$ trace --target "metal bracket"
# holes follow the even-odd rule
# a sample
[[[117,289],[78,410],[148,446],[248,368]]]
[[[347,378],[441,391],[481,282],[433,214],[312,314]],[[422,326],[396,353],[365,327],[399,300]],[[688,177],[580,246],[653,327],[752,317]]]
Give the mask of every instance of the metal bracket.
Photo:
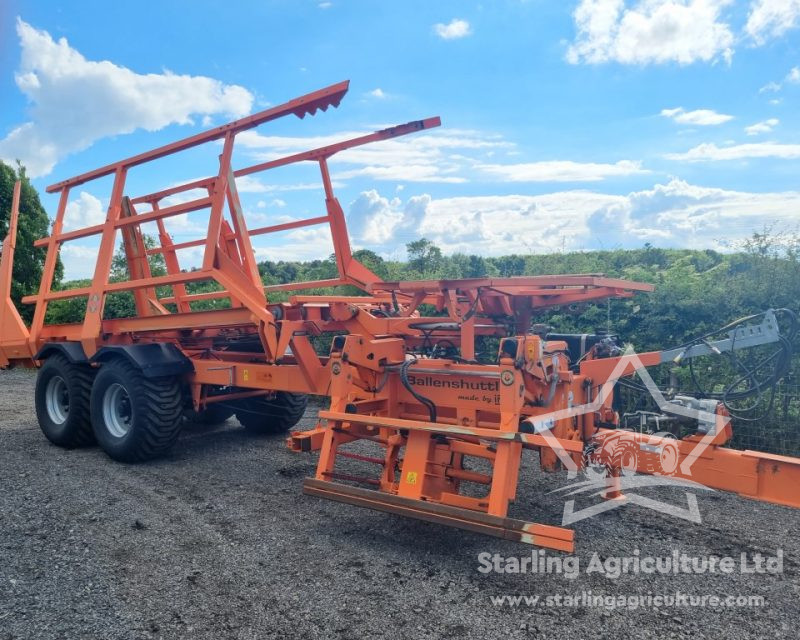
[[[661,352],[661,363],[672,362],[677,364],[686,359],[705,355],[718,354],[725,352],[753,347],[776,342],[780,339],[780,330],[773,310],[769,309],[765,313],[762,322],[757,325],[749,325],[737,327],[729,332],[729,337],[712,342],[703,342],[687,347],[681,347]]]

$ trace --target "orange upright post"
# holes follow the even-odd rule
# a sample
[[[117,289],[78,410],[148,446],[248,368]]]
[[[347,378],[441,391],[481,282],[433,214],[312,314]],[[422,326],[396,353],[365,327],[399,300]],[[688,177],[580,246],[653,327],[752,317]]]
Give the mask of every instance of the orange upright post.
[[[8,232],[0,251],[0,337],[0,368],[7,367],[12,359],[26,361],[32,357],[29,340],[30,335],[11,298],[11,285],[13,277],[13,267],[18,225],[21,190],[21,181],[17,180],[14,185]]]

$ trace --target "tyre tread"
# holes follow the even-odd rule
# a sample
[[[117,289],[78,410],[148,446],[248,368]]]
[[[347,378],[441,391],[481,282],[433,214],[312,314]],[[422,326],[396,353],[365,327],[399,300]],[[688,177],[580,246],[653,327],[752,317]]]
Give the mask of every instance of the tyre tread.
[[[296,425],[305,412],[309,397],[305,394],[285,392],[276,392],[275,396],[271,398],[265,396],[244,399],[240,402],[235,414],[239,422],[250,432],[262,434],[277,434],[284,433]]]
[[[175,377],[146,378],[137,367],[124,360],[116,360],[102,366],[114,367],[127,382],[128,392],[132,402],[136,403],[139,410],[137,422],[134,427],[138,432],[137,437],[133,437],[123,451],[106,452],[116,459],[126,462],[143,462],[163,455],[173,446],[179,435],[182,427],[183,397],[179,380]]]
[[[46,371],[52,368],[59,368],[70,385],[70,418],[75,424],[64,437],[52,438],[43,427],[42,429],[46,437],[58,446],[66,448],[75,448],[88,446],[94,444],[95,439],[91,424],[90,411],[90,394],[96,370],[87,364],[70,362],[64,355],[57,353],[47,359],[40,372]],[[37,406],[37,414],[39,410]]]

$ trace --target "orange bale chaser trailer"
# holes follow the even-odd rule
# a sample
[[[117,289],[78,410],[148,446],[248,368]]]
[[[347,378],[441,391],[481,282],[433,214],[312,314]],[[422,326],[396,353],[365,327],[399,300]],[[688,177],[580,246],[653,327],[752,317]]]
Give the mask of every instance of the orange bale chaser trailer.
[[[290,448],[321,453],[317,473],[303,488],[310,494],[566,551],[574,547],[572,530],[508,518],[508,506],[515,498],[522,451],[536,450],[543,470],[600,465],[606,470],[609,497],[619,497],[619,476],[624,472],[663,473],[779,504],[800,506],[800,460],[722,447],[732,437],[724,402],[698,398],[677,399],[677,406],[700,412],[702,417],[676,437],[619,429],[619,418],[612,406],[614,382],[644,366],[784,341],[773,311],[731,328],[721,340],[705,340],[672,352],[623,354],[611,336],[555,334],[534,323],[538,312],[552,307],[595,302],[652,290],[652,286],[592,274],[386,283],[353,257],[343,211],[333,191],[327,160],[343,150],[440,126],[439,118],[419,120],[328,146],[238,169],[231,166],[236,135],[286,115],[304,117],[339,105],[349,86],[344,81],[236,121],[52,185],[60,200],[51,235],[34,243],[48,250],[39,292],[22,300],[35,306],[31,327],[24,324],[9,296],[19,203],[17,189],[0,264],[0,366],[39,365],[35,394],[39,424],[48,440],[68,449],[95,441],[114,459],[127,462],[147,461],[171,448],[189,411],[219,422],[233,415],[248,429],[264,433],[288,433],[305,411],[307,394],[330,398],[315,430],[289,434]],[[295,163],[317,163],[325,195],[325,208],[317,217],[249,229],[235,188],[237,178]],[[250,238],[310,225],[329,225],[339,277],[326,280],[264,287]],[[216,140],[222,149],[209,177],[144,195],[129,194],[126,179],[139,166]],[[80,289],[52,290],[58,252],[64,242],[91,236],[100,237],[92,283]],[[108,175],[114,178],[105,222],[73,231],[62,231],[70,190]],[[173,243],[163,221],[188,212],[207,212],[207,234],[191,242]],[[86,299],[84,321],[64,326],[44,322],[49,302],[70,298]],[[107,295],[130,290],[135,299],[136,317],[108,319],[103,314]],[[293,295],[288,302],[274,302],[271,293],[343,285],[355,286],[363,295]],[[121,237],[131,278],[122,282],[109,282],[113,253]],[[192,246],[203,250],[200,268],[182,269],[177,252]],[[635,455],[621,455],[601,445],[610,433],[624,436]],[[228,309],[197,310],[198,301],[227,298]],[[342,468],[343,459],[368,466],[375,471],[361,476]],[[149,256],[162,254],[167,275],[153,276]],[[146,245],[142,224],[156,224],[158,245]],[[192,294],[191,282],[215,281],[218,290]],[[332,335],[328,354],[315,351],[314,337]],[[492,358],[478,357],[479,345],[495,344]]]

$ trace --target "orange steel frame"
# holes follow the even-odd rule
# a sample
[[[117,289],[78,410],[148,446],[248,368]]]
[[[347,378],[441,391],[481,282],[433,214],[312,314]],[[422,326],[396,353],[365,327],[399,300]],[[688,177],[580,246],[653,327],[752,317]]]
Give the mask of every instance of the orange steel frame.
[[[508,518],[508,507],[515,497],[523,449],[537,449],[544,470],[560,469],[565,456],[582,466],[586,446],[617,422],[606,387],[610,379],[635,372],[623,359],[586,357],[577,368],[566,358],[566,344],[530,333],[535,313],[550,307],[585,303],[652,290],[652,286],[591,274],[385,283],[352,256],[343,210],[334,194],[327,160],[346,149],[440,126],[439,117],[419,120],[327,146],[235,170],[231,164],[236,134],[292,113],[300,118],[339,104],[349,85],[342,82],[208,131],[52,185],[46,191],[61,193],[51,235],[34,243],[48,250],[39,292],[22,300],[35,306],[32,325],[26,328],[9,297],[20,187],[16,185],[9,232],[0,261],[0,366],[31,363],[44,344],[63,341],[80,342],[88,358],[106,344],[174,343],[191,360],[194,371],[186,375],[195,410],[219,400],[280,391],[318,394],[331,399],[315,430],[293,433],[288,445],[298,451],[320,450],[318,469],[303,490],[314,495],[567,551],[574,546],[572,530]],[[779,504],[799,506],[800,463],[797,459],[724,449],[731,428],[721,428],[699,459],[692,451],[698,435],[680,440],[680,460],[693,456],[691,480]],[[317,162],[325,192],[325,215],[248,230],[234,179],[299,162]],[[327,280],[264,287],[250,238],[315,224],[329,224],[339,277]],[[131,168],[213,141],[223,142],[216,173],[209,177],[141,196],[126,196],[126,179]],[[114,178],[106,220],[101,224],[65,233],[62,227],[71,189],[107,175]],[[101,236],[94,276],[89,286],[65,291],[52,289],[58,253],[64,241]],[[207,235],[195,241],[174,244],[163,222],[168,217],[208,209]],[[83,322],[64,326],[44,323],[49,302],[76,297],[88,299]],[[108,293],[132,291],[137,315],[131,318],[103,319],[103,308]],[[270,293],[348,284],[358,288],[364,295],[293,295],[288,302],[270,302]],[[119,231],[131,276],[127,282],[108,282]],[[554,411],[594,403],[590,411],[554,420],[546,436],[529,427]],[[501,341],[496,363],[476,362],[476,345],[489,337]],[[189,271],[181,269],[177,252],[190,247],[203,247],[202,267]],[[354,475],[336,466],[341,458],[378,468],[372,475]],[[329,356],[316,354],[311,337],[336,333]],[[227,297],[231,308],[193,311],[193,302]],[[186,285],[200,281],[216,281],[222,290],[192,295]],[[156,223],[159,245],[148,248],[140,225]],[[167,275],[152,276],[148,256],[163,254]],[[609,466],[609,496],[616,497],[617,462],[597,458]],[[200,189],[205,195],[175,204],[164,203],[168,197],[185,195]],[[261,344],[258,351],[236,349],[243,337]],[[645,367],[660,363],[658,352],[639,356]],[[639,471],[653,473],[653,461],[644,457]],[[158,288],[169,287],[171,294],[159,297]],[[485,471],[472,469],[477,459]]]

